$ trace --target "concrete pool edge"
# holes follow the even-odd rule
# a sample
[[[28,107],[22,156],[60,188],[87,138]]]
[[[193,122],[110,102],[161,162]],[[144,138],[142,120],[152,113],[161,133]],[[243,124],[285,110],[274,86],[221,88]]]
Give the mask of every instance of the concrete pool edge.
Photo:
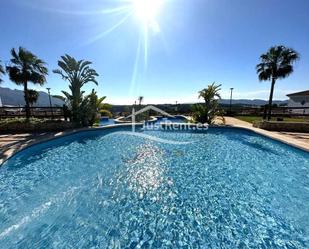
[[[128,127],[132,126],[131,122],[126,124],[115,124],[99,127],[90,127],[71,130],[55,133],[57,134],[47,134],[49,135],[39,137],[35,140],[31,142],[27,143],[24,141],[20,142],[20,146],[14,150],[13,148],[7,152],[4,156],[0,158],[0,167],[8,160],[13,156],[22,151],[32,146],[67,136],[73,135],[77,133],[84,132],[88,132],[101,130],[105,130],[122,127]],[[309,153],[309,145],[288,137],[282,134],[277,134],[277,133],[264,130],[257,128],[238,125],[211,125],[210,128],[227,128],[245,130],[250,131],[254,133],[280,142],[290,146],[301,150]],[[141,122],[136,124],[136,126],[142,126]]]
[[[220,125],[223,127],[227,127],[244,129],[274,140],[299,149],[306,152],[309,152],[309,143],[306,143],[290,137],[284,134],[280,134],[279,132],[263,130],[263,129],[252,127],[254,126],[244,125],[238,125],[230,124],[228,125]]]
[[[57,139],[83,132],[88,132],[100,130],[105,130],[114,128],[125,127],[130,127],[132,126],[131,122],[130,124],[114,124],[105,126],[91,127],[78,128],[76,129],[63,131],[52,134],[50,134],[39,136],[33,141],[28,142],[30,141],[28,140],[19,142],[20,147],[16,148],[12,148],[7,151],[8,152],[3,155],[5,156],[0,157],[0,167],[8,160],[15,155],[20,152],[24,150],[33,146],[53,140]],[[138,123],[134,125],[137,126],[135,127],[142,126],[142,124]]]

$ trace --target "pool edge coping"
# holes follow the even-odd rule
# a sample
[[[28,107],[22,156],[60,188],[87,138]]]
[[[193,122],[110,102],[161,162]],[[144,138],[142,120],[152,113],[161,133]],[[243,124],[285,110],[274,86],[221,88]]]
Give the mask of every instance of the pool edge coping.
[[[0,168],[2,167],[5,162],[18,153],[26,149],[36,145],[50,141],[56,139],[76,134],[82,132],[86,132],[100,130],[106,130],[111,128],[124,127],[128,127],[132,126],[131,122],[130,124],[115,124],[104,126],[85,127],[81,128],[73,129],[62,131],[56,132],[56,133],[51,135],[51,134],[44,135],[26,144],[27,140],[18,143],[22,145],[19,148],[13,151],[9,151],[8,154],[3,157],[0,158]],[[136,122],[135,126],[142,126],[142,124]]]
[[[26,149],[35,145],[40,144],[52,140],[76,134],[76,133],[93,131],[100,130],[106,130],[119,127],[128,127],[132,126],[132,123],[127,123],[125,124],[114,124],[101,127],[90,127],[82,128],[59,132],[53,135],[47,135],[40,138],[27,144],[22,143],[27,141],[19,142],[22,146],[14,151],[10,151],[4,158],[0,158],[0,169],[5,162],[18,153]],[[304,144],[304,145],[300,142],[292,138],[289,138],[284,135],[280,135],[276,133],[253,127],[248,127],[240,125],[233,125],[218,124],[209,126],[212,128],[233,128],[246,130],[265,137],[275,140],[290,146],[301,150],[309,153],[309,145]],[[142,123],[136,123],[135,126],[142,126]],[[291,139],[293,141],[287,141]]]
[[[269,131],[258,128],[252,127],[248,126],[250,127],[239,125],[222,125],[222,127],[238,128],[241,129],[247,130],[263,136],[274,140],[290,146],[301,150],[307,152],[309,152],[309,143],[308,145],[296,140],[296,139],[285,136],[287,135],[282,134],[278,134],[274,131]]]

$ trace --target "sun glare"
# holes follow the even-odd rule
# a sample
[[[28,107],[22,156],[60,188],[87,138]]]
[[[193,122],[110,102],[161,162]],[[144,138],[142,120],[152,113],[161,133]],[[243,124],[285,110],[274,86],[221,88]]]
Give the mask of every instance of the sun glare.
[[[156,23],[156,19],[159,13],[162,6],[162,0],[133,0],[134,6],[134,11],[137,18],[145,25],[152,26]]]

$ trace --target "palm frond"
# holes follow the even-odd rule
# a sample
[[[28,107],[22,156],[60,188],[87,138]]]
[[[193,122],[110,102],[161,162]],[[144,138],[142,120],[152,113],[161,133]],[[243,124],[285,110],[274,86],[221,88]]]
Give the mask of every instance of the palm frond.
[[[7,65],[6,70],[9,76],[10,80],[14,82],[18,85],[24,84],[25,80],[25,78],[21,71],[20,71],[19,67],[15,66],[8,66]]]
[[[299,54],[294,50],[281,45],[277,46],[272,46],[266,53],[261,55],[260,58],[261,63],[256,66],[257,73],[260,81],[265,81],[269,80],[273,78],[277,79],[278,78],[284,78],[290,75],[293,71],[293,63],[299,59]]]
[[[67,100],[71,100],[72,99],[72,95],[71,95],[67,92],[66,91],[62,91],[63,94]]]
[[[289,76],[289,75],[293,73],[293,66],[288,64],[287,65],[281,66],[277,71],[277,78],[285,78]]]
[[[43,85],[46,81],[46,77],[45,77],[48,73],[48,69],[45,67],[46,63],[42,60],[29,51],[21,47],[20,46],[18,52],[13,48],[11,51],[11,56],[12,56],[10,65],[6,67],[6,71],[7,71],[11,80],[17,84],[22,84],[29,81],[33,83]]]
[[[36,92],[38,91],[32,89],[28,89],[27,91],[28,93],[28,97],[30,105],[32,105],[36,103],[37,101],[39,96],[39,92]]]
[[[106,96],[102,96],[104,97],[98,98],[98,101],[97,101],[100,105],[106,98]]]

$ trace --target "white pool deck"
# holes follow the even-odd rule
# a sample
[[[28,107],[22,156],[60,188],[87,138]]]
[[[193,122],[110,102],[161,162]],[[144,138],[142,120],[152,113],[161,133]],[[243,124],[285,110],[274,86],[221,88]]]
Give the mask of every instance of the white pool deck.
[[[59,136],[77,132],[82,130],[86,130],[90,128],[82,128],[84,129],[73,130],[62,132],[35,133],[13,134],[0,134],[0,166],[6,160],[14,154],[24,148],[30,145],[51,139]],[[236,127],[248,129],[260,134],[299,148],[309,152],[309,133],[280,132],[274,132],[268,131],[253,127],[252,124],[235,118],[229,117],[225,117],[225,125],[219,119],[216,123],[223,126]]]

